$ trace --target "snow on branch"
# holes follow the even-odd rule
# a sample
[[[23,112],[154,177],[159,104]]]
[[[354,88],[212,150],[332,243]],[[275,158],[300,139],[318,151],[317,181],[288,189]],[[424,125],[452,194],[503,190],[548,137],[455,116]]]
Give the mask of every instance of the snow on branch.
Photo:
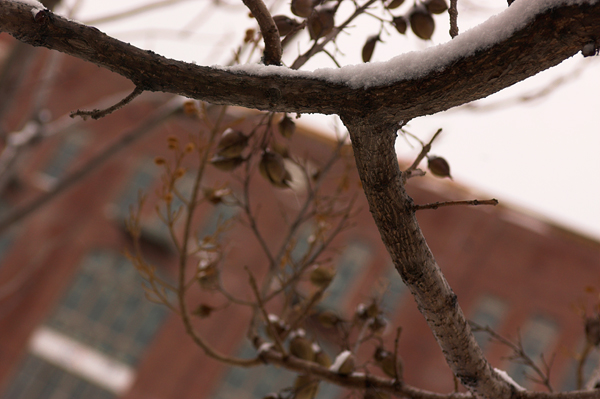
[[[447,43],[418,52],[403,54],[387,62],[312,71],[295,71],[284,67],[257,65],[248,65],[231,68],[205,67],[165,58],[150,51],[145,51],[105,35],[97,29],[74,22],[45,10],[39,11],[45,18],[32,18],[31,9],[37,7],[32,1],[0,1],[0,29],[27,43],[60,51],[104,67],[129,79],[142,90],[169,92],[218,104],[228,104],[272,111],[333,114],[368,114],[377,112],[391,120],[408,120],[418,116],[439,112],[489,95],[561,62],[592,42],[596,46],[600,31],[600,3],[596,0],[517,0],[505,11]]]

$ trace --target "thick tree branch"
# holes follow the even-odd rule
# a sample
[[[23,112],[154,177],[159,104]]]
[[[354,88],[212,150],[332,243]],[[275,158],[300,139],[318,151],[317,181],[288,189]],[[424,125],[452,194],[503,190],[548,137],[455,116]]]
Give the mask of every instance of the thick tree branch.
[[[162,57],[150,51],[145,51],[107,36],[95,28],[79,24],[44,10],[32,13],[30,4],[6,0],[0,3],[0,29],[29,44],[45,47],[66,53],[107,68],[126,77],[141,89],[174,93],[219,104],[228,104],[284,112],[338,114],[344,112],[353,112],[365,115],[377,112],[383,116],[407,120],[415,117],[434,113],[487,96],[559,63],[580,51],[584,45],[600,36],[600,3],[575,5],[562,5],[532,16],[530,22],[507,37],[484,49],[447,59],[442,56],[450,45],[460,46],[468,32],[458,36],[450,42],[429,50],[430,59],[443,58],[444,62],[419,75],[370,88],[350,87],[348,83],[368,65],[331,71],[329,81],[309,72],[291,71],[283,67],[264,67],[254,74],[244,70],[237,71],[199,66]],[[402,62],[396,62],[393,67],[402,70]],[[506,12],[517,7],[515,2]]]
[[[448,364],[461,383],[475,393],[487,398],[511,398],[515,393],[515,388],[495,373],[483,355],[472,334],[454,293],[445,279],[431,252],[419,227],[415,214],[413,201],[406,193],[394,148],[397,126],[393,121],[382,121],[378,118],[367,118],[350,115],[340,115],[350,133],[358,171],[371,213],[381,234],[382,240],[390,254],[396,268],[416,300],[418,308],[425,318],[443,352]]]

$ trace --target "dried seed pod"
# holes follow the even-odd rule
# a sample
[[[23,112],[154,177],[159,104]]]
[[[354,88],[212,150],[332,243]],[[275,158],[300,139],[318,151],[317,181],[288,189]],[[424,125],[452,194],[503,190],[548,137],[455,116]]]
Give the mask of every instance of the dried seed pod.
[[[292,355],[298,358],[309,361],[313,361],[315,357],[315,353],[313,347],[312,342],[304,336],[296,335],[290,339],[289,346],[289,350]]]
[[[317,318],[319,322],[323,327],[328,328],[332,328],[336,326],[340,321],[340,319],[334,312],[327,310],[324,311],[318,314]]]
[[[388,324],[387,320],[383,317],[384,316],[380,314],[371,319],[368,326],[370,330],[374,333],[380,333],[384,331]]]
[[[211,159],[210,163],[217,168],[223,171],[231,171],[235,169],[245,161],[244,157],[238,156],[229,158],[216,155]]]
[[[265,150],[262,155],[259,165],[259,171],[263,177],[276,187],[283,188],[289,187],[289,183],[291,180],[291,176],[285,167],[283,158],[280,154],[266,150]]]
[[[296,377],[294,384],[294,392],[293,399],[314,399],[318,392],[319,385],[319,381],[312,376],[303,374]]]
[[[320,266],[316,266],[310,273],[310,279],[311,283],[318,287],[322,288],[326,288],[331,282],[335,276],[335,274],[332,270]]]
[[[428,11],[433,14],[441,14],[448,10],[448,6],[445,0],[427,0],[423,3]]]
[[[314,343],[313,348],[315,351],[315,356],[314,361],[318,364],[324,367],[328,368],[332,365],[331,360],[329,356],[319,347],[315,347],[316,343],[315,345]]]
[[[192,313],[197,316],[201,318],[206,318],[210,316],[215,309],[215,308],[205,304],[200,304]]]
[[[397,31],[401,34],[405,34],[408,26],[408,22],[406,18],[403,16],[397,16],[399,17],[394,17],[392,22]]]
[[[414,7],[409,17],[411,28],[414,34],[420,38],[424,40],[429,40],[434,32],[435,27],[435,23],[432,16],[428,11],[421,7]]]
[[[278,128],[281,135],[286,138],[290,138],[295,132],[296,128],[295,122],[286,114],[280,121],[278,125]]]
[[[255,34],[256,33],[254,29],[247,29],[245,33],[244,42],[244,43],[248,43],[254,40]]]
[[[293,14],[303,18],[308,18],[311,14],[313,10],[314,4],[313,0],[292,0],[291,5],[291,10]]]
[[[295,20],[284,15],[277,15],[272,17],[278,29],[280,37],[286,36],[290,32],[301,24]]]
[[[448,177],[452,179],[450,172],[450,167],[448,163],[444,158],[435,156],[428,156],[428,167],[432,174],[436,176],[441,178]]]
[[[336,358],[334,362],[329,369],[332,371],[337,373],[341,375],[348,375],[352,373],[354,369],[355,363],[355,359],[353,354],[350,351],[346,350],[339,354]]]
[[[370,61],[376,44],[380,39],[380,35],[373,35],[368,37],[362,49],[362,58],[365,63]]]
[[[404,0],[391,0],[384,6],[388,9],[395,9],[397,8],[404,3]]]
[[[229,158],[240,156],[243,150],[247,147],[249,138],[241,132],[230,128],[224,131],[217,145],[217,155],[222,157]]]
[[[308,28],[310,36],[312,40],[316,40],[321,37],[328,35],[333,30],[335,22],[334,19],[336,9],[332,6],[317,6],[314,10],[308,19]]]
[[[401,376],[402,367],[401,362],[398,362],[397,366],[395,365],[395,361],[393,353],[390,352],[379,346],[374,353],[373,357],[376,363],[384,373],[390,377],[395,378],[396,376],[396,369],[395,367],[398,367],[398,376]]]

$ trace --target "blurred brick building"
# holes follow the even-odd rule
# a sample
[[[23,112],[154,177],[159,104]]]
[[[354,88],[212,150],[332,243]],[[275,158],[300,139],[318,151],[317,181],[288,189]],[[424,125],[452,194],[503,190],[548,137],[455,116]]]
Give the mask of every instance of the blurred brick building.
[[[74,398],[179,399],[190,398],[259,398],[293,383],[292,374],[268,365],[247,370],[228,368],[207,357],[186,334],[179,317],[145,299],[141,279],[121,253],[132,244],[123,223],[141,188],[152,194],[160,184],[160,169],[151,161],[155,156],[167,154],[166,137],[174,134],[183,138],[197,130],[197,122],[183,116],[169,119],[99,167],[91,175],[3,234],[0,243],[0,398]],[[506,336],[520,335],[524,347],[532,357],[556,353],[551,379],[558,388],[574,388],[573,355],[583,346],[582,319],[571,306],[586,298],[585,286],[600,287],[600,244],[506,207],[457,207],[420,211],[418,217],[428,243],[468,317]],[[453,389],[453,379],[439,349],[413,301],[394,271],[361,195],[354,228],[343,234],[337,274],[327,301],[349,316],[359,303],[368,301],[382,281],[389,281],[389,290],[382,296],[382,305],[392,316],[391,324],[404,326],[399,351],[405,363],[405,379],[412,385],[442,392]],[[1,198],[4,214],[31,202],[127,133],[139,128],[166,97],[162,95],[144,95],[122,110],[100,120],[82,122],[28,150],[21,168]],[[132,85],[116,74],[65,56],[59,56],[56,79],[51,84],[48,109],[55,118],[114,94],[118,100]],[[36,48],[25,79],[18,88],[10,109],[0,121],[3,132],[21,130],[37,89],[42,82],[50,53]],[[243,344],[244,330],[235,326],[246,317],[243,313],[219,312],[199,325],[200,332],[225,353],[252,356],[250,349]],[[233,229],[228,236],[230,262],[240,265],[229,273],[232,290],[248,290],[241,266],[262,263],[260,248],[244,229]],[[145,214],[145,251],[152,260],[162,265],[161,274],[173,279],[176,260],[165,229],[150,208]],[[408,189],[416,203],[473,198],[474,194],[454,183],[427,177],[411,181]],[[301,131],[292,138],[293,151],[318,164],[325,161],[334,144],[310,131]],[[525,384],[522,367],[507,362],[508,349],[477,336],[494,366],[506,369],[519,382]],[[257,181],[256,193],[267,209],[296,201],[294,194]],[[234,211],[226,206],[204,206],[199,213],[206,235],[215,230],[217,221],[233,216]],[[268,217],[262,221],[267,240],[280,240],[278,225]],[[318,397],[334,397],[341,390],[324,383]],[[228,180],[228,176],[211,168],[208,183]],[[4,61],[14,43],[1,35]],[[232,109],[231,117],[239,117],[244,111]]]

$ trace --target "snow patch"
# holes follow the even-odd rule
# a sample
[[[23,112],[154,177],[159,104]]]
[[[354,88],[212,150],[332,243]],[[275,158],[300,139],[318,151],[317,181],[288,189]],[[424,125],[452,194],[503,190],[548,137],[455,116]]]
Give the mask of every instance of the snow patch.
[[[459,35],[455,38],[445,43],[428,48],[424,50],[405,53],[395,57],[388,61],[345,66],[341,68],[323,68],[312,71],[304,71],[292,70],[286,67],[257,64],[248,64],[229,67],[214,67],[236,73],[244,73],[256,76],[277,76],[295,78],[315,78],[337,84],[343,84],[355,89],[387,85],[402,80],[417,79],[435,71],[441,71],[456,61],[469,56],[478,51],[483,51],[508,38],[516,31],[523,28],[537,15],[548,10],[565,5],[594,4],[599,0],[520,0],[513,3],[510,7],[479,25]]]
[[[500,377],[520,391],[525,391],[525,388],[524,388],[515,382],[509,375],[506,371],[500,369],[494,368],[494,370]]]

